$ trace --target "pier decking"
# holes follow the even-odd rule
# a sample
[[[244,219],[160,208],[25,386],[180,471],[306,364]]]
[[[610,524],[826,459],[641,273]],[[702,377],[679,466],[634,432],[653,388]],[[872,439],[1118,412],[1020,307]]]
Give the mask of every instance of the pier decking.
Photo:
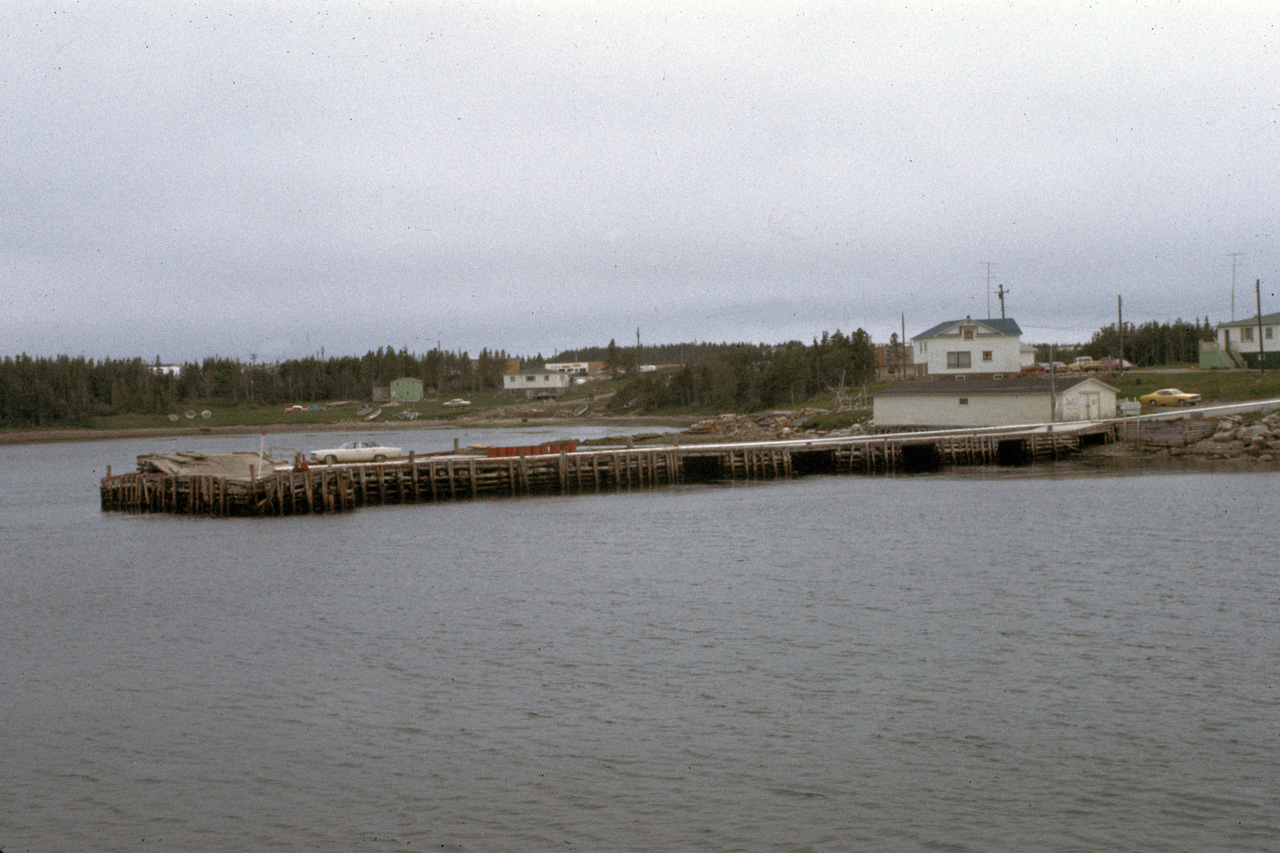
[[[462,453],[409,457],[378,463],[359,464],[268,466],[240,477],[207,474],[109,473],[101,481],[102,510],[255,517],[341,512],[365,506],[450,501],[486,497],[613,492],[690,483],[776,479],[819,473],[868,475],[925,472],[958,465],[1019,465],[1073,453],[1085,442],[1113,441],[1116,429],[1110,422],[1046,427],[998,428],[748,443],[676,445],[656,447],[582,449],[527,453],[489,456]]]

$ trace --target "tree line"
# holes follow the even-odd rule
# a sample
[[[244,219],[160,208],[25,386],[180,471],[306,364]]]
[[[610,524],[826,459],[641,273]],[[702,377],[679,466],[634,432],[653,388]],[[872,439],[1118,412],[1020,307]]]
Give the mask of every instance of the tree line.
[[[556,360],[604,361],[607,369],[616,364],[623,369],[639,364],[680,364],[679,370],[647,373],[629,373],[625,385],[611,398],[610,406],[616,410],[707,409],[729,411],[750,411],[795,405],[806,399],[839,388],[854,388],[872,380],[875,374],[875,351],[869,335],[861,328],[850,334],[825,332],[808,345],[796,340],[782,344],[704,343],[663,345],[640,348],[618,348],[612,340],[607,348],[583,349],[559,355]]]
[[[171,412],[190,402],[209,401],[228,406],[241,403],[271,405],[352,399],[370,399],[373,387],[387,385],[394,379],[406,376],[421,378],[428,389],[450,395],[500,387],[509,356],[503,351],[483,349],[478,357],[435,349],[422,355],[385,346],[359,357],[303,358],[267,364],[217,357],[182,364],[175,376],[159,369],[159,358],[152,364],[140,358],[96,360],[70,356],[36,357],[25,355],[0,359],[0,427],[88,426],[97,418],[113,414]]]
[[[420,378],[429,391],[449,396],[502,387],[502,376],[511,357],[503,350],[482,349],[478,356],[435,349],[420,355],[388,346],[358,356],[300,358],[267,365],[217,356],[181,365],[175,376],[140,358],[95,360],[82,357],[6,357],[0,360],[0,427],[88,426],[97,418],[111,414],[173,412],[193,402],[272,405],[371,398],[373,388],[404,376]],[[849,334],[825,332],[809,344],[797,340],[781,344],[715,343],[699,342],[632,347],[604,346],[565,351],[555,361],[601,361],[628,379],[609,404],[617,409],[750,411],[789,406],[836,388],[855,388],[875,378],[875,351],[868,334],[860,329]],[[1214,333],[1207,317],[1201,320],[1124,324],[1124,357],[1138,366],[1147,367],[1197,361],[1200,341],[1212,339]],[[1114,323],[1095,332],[1089,343],[1057,349],[1101,358],[1120,354],[1120,331]],[[639,364],[679,364],[678,370],[649,373],[632,371]],[[1042,345],[1039,359],[1048,360],[1048,345]],[[540,354],[530,363],[543,364]]]
[[[1119,326],[1113,323],[1094,332],[1088,344],[1068,348],[1079,355],[1086,355],[1095,359],[1120,357],[1123,341],[1123,357],[1137,367],[1155,367],[1199,362],[1199,342],[1214,340],[1214,330],[1207,316],[1202,321],[1197,317],[1193,323],[1179,318],[1172,322],[1151,321],[1137,325],[1125,322],[1122,335]],[[1048,360],[1045,346],[1045,356],[1042,360]]]

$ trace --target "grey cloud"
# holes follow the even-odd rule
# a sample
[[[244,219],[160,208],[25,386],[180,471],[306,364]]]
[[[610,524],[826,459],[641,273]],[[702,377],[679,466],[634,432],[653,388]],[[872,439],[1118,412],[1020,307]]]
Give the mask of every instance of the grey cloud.
[[[0,262],[7,288],[2,350],[194,357],[215,352],[270,357],[404,345],[536,352],[625,338],[647,325],[647,339],[783,340],[862,325],[884,340],[907,312],[908,335],[948,315],[986,312],[984,260],[992,260],[1023,328],[1077,339],[1111,318],[1120,292],[1136,319],[1226,315],[1229,251],[1246,251],[1241,277],[1275,277],[1280,68],[1275,41],[1277,14],[1265,6],[1216,9],[1053,8],[1018,14],[990,6],[760,4],[731,10],[561,5],[210,7],[164,3],[147,8],[5,6],[0,12],[0,141],[9,155],[0,176]]]

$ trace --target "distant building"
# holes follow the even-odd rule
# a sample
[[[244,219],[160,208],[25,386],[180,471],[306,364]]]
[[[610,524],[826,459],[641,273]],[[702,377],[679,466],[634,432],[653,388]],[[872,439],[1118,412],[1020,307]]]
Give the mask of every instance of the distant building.
[[[149,365],[151,371],[155,374],[160,375],[165,375],[177,377],[181,374],[181,366],[176,364],[160,364]]]
[[[1214,331],[1214,342],[1202,342],[1200,349],[1199,366],[1203,368],[1258,367],[1261,361],[1268,367],[1280,367],[1280,312],[1261,316],[1261,334],[1259,334],[1259,319],[1256,315],[1251,319],[1219,324]]]
[[[912,338],[914,361],[921,376],[990,375],[1015,376],[1024,364],[1020,339],[1021,330],[1013,319],[995,319],[977,320],[967,317],[963,319],[943,322]]]
[[[571,385],[573,378],[572,374],[540,368],[533,368],[503,375],[503,390],[527,397],[532,397],[542,394],[558,395]]]
[[[391,381],[389,388],[389,394],[391,399],[402,403],[419,402],[423,399],[424,382],[420,379],[411,377],[404,377]]]
[[[873,399],[873,420],[876,426],[949,427],[975,427],[1106,419],[1116,417],[1117,389],[1096,378],[1073,376],[998,379],[961,377],[931,381],[901,381],[880,390]]]
[[[915,377],[917,373],[917,367],[914,360],[914,345],[892,341],[886,344],[874,345],[876,370],[876,381],[887,381]]]
[[[583,361],[579,362],[549,362],[545,364],[545,368],[550,371],[585,376],[592,376],[604,370],[606,362],[600,361]]]

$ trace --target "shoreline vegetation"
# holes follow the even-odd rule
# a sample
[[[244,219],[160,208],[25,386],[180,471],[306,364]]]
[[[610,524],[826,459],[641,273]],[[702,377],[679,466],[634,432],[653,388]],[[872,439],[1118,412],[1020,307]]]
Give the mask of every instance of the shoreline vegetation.
[[[652,431],[628,433],[578,441],[584,446],[622,444],[636,447],[705,443],[742,443],[864,434],[862,422],[822,429],[820,411],[808,409],[751,415],[726,414],[702,418],[694,416],[599,416],[568,419],[561,417],[489,417],[385,422],[374,424],[344,421],[330,423],[162,427],[27,430],[0,432],[0,445],[122,439],[227,436],[306,432],[366,432],[413,431],[446,433],[451,430],[545,427],[561,426],[570,440],[574,426],[605,427],[649,427]],[[1250,415],[1208,416],[1218,422],[1212,436],[1181,446],[1157,446],[1123,441],[1084,448],[1077,454],[1081,459],[1099,461],[1162,461],[1181,458],[1186,461],[1255,463],[1270,468],[1280,459],[1280,413]],[[1184,414],[1195,417],[1198,413],[1189,409]]]
[[[895,334],[878,346],[862,328],[846,334],[838,330],[805,340],[776,343],[682,343],[627,347],[610,344],[558,352],[553,358],[517,358],[500,349],[482,349],[477,356],[435,348],[422,354],[383,346],[359,356],[311,356],[268,363],[217,356],[175,365],[135,358],[90,359],[80,355],[0,357],[0,435],[28,432],[80,437],[80,430],[243,426],[258,427],[284,422],[306,426],[357,419],[363,403],[395,397],[425,396],[422,401],[409,403],[418,419],[445,420],[465,413],[460,400],[468,400],[467,416],[527,418],[540,414],[505,391],[513,368],[540,370],[550,361],[595,364],[592,380],[565,389],[565,395],[540,406],[547,409],[570,407],[560,415],[675,417],[815,408],[841,413],[850,408],[868,409],[881,380],[903,376],[905,350]],[[1213,337],[1209,321],[1195,321],[1125,326],[1124,352],[1139,369],[1155,372],[1190,367],[1201,341]],[[1097,359],[1120,351],[1115,327],[1101,329],[1088,344],[1036,345],[1038,361],[1077,354]],[[1208,402],[1216,398],[1211,388],[1195,388]],[[407,412],[388,406],[382,420]],[[1268,396],[1280,396],[1279,382]],[[1249,399],[1247,392],[1230,398]]]
[[[136,410],[93,418],[86,425],[56,424],[0,428],[0,445],[121,439],[220,436],[256,436],[265,433],[329,432],[374,433],[393,431],[439,432],[529,427],[559,427],[565,439],[579,439],[573,433],[577,427],[619,427],[630,433],[583,441],[585,445],[619,443],[650,445],[666,443],[741,442],[862,434],[871,418],[870,401],[883,382],[822,394],[789,394],[773,408],[746,411],[733,405],[675,405],[669,400],[672,388],[680,385],[685,369],[674,366],[654,372],[608,378],[575,386],[569,393],[547,400],[516,399],[489,388],[466,394],[467,407],[449,407],[444,394],[413,403],[374,404],[349,399],[287,407],[274,402],[225,401],[215,397],[189,397],[166,410]],[[1134,369],[1122,375],[1102,374],[1099,378],[1117,388],[1120,399],[1132,399],[1166,386],[1202,394],[1204,407],[1280,398],[1280,372],[1181,369]],[[1202,456],[1213,459],[1280,457],[1280,428],[1240,440],[1240,432],[1276,417],[1256,415],[1223,420],[1215,437],[1185,447],[1155,448],[1121,444],[1089,449],[1089,456]]]

